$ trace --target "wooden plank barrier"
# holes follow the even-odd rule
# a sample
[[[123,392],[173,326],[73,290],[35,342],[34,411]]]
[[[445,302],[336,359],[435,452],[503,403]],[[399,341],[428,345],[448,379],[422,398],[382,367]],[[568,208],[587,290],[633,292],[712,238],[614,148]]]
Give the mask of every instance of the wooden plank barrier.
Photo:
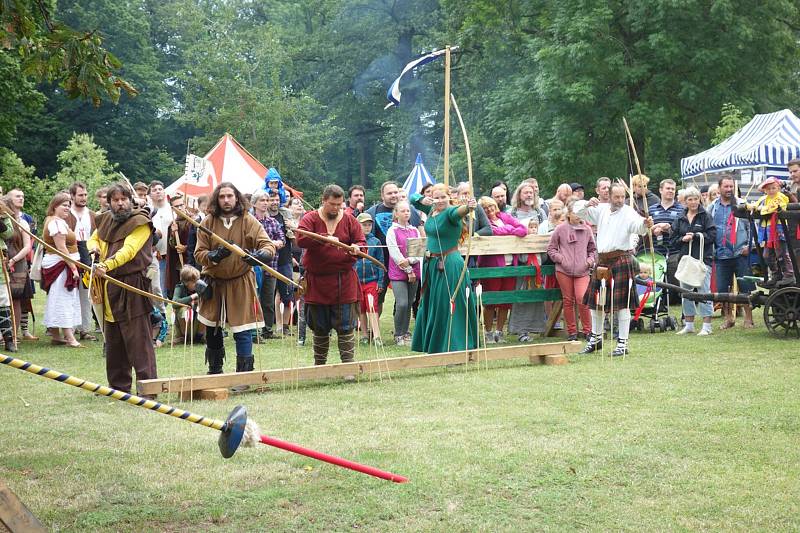
[[[241,385],[260,386],[335,378],[358,377],[397,371],[438,367],[467,363],[476,364],[488,361],[527,358],[533,364],[560,365],[567,364],[566,354],[578,352],[582,346],[579,342],[554,342],[556,343],[529,344],[433,354],[423,354],[392,358],[365,360],[356,362],[225,374],[143,380],[137,383],[138,393],[152,395],[171,393],[187,394],[196,391],[225,388]]]

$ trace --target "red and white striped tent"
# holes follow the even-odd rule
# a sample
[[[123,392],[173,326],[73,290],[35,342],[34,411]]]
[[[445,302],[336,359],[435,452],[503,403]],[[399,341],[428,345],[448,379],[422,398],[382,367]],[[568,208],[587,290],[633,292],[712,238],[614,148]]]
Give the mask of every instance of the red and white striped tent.
[[[267,168],[253,156],[227,132],[203,158],[190,158],[184,175],[166,188],[166,193],[171,196],[179,193],[189,198],[195,199],[203,195],[210,196],[216,186],[223,182],[230,182],[244,194],[252,193],[263,188]],[[287,191],[293,196],[302,196],[302,192],[283,184]]]

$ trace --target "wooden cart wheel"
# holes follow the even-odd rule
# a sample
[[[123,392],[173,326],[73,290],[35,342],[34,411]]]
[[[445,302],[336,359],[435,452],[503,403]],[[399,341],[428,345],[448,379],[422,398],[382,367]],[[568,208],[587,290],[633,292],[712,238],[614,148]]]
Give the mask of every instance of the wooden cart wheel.
[[[796,287],[787,287],[772,292],[769,296],[764,306],[764,322],[769,331],[776,335],[787,337],[793,337],[800,338],[800,288]]]

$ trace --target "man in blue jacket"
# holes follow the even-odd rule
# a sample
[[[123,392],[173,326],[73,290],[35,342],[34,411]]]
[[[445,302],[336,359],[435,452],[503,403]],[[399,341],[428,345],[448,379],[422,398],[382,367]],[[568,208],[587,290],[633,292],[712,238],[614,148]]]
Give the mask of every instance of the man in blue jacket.
[[[726,175],[718,180],[720,196],[712,202],[708,208],[708,212],[717,228],[714,257],[716,268],[716,282],[717,292],[733,292],[733,282],[734,276],[739,277],[751,275],[749,259],[751,231],[748,220],[736,218],[734,214],[735,208],[745,201],[736,197],[735,190],[735,182],[732,176]],[[736,318],[733,313],[733,305],[723,303],[723,315],[725,319],[721,329],[726,329],[734,327]],[[743,306],[745,318],[744,323],[744,328],[753,328],[752,309],[750,305]],[[739,292],[747,294],[752,290],[745,282],[739,285]]]

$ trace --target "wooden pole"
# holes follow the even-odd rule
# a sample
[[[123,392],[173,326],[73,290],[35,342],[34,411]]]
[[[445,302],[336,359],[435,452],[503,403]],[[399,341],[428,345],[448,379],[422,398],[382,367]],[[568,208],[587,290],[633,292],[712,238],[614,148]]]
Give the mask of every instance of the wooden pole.
[[[450,79],[451,57],[451,49],[447,45],[445,55],[444,99],[445,100],[444,113],[444,129],[443,150],[444,162],[443,166],[444,176],[444,183],[449,186],[450,167],[449,165],[450,143],[450,107],[451,103],[450,96]]]

